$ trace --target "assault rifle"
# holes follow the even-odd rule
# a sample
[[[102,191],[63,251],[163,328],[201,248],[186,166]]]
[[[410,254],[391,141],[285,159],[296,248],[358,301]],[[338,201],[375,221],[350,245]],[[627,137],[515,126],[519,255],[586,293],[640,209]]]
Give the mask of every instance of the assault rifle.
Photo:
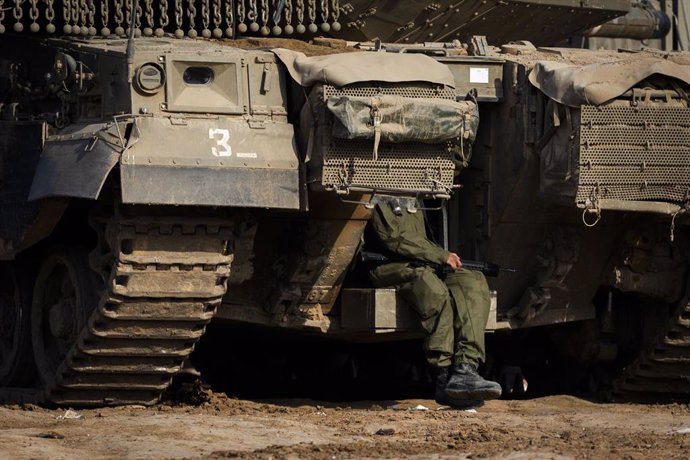
[[[408,262],[413,266],[428,266],[434,269],[442,277],[446,276],[456,271],[456,270],[446,264],[440,264],[417,261],[411,261],[395,255],[389,255],[376,252],[365,251],[361,251],[361,259],[365,262],[383,263],[390,262]],[[462,267],[469,270],[482,272],[485,276],[496,277],[502,272],[514,272],[517,270],[510,268],[503,268],[499,265],[491,262],[486,262],[462,259]]]

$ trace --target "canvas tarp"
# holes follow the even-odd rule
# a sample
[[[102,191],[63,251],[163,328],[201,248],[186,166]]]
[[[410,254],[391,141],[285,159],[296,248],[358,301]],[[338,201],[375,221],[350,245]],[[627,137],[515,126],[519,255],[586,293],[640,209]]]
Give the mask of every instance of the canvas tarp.
[[[391,83],[410,82],[426,82],[451,87],[455,87],[454,78],[448,67],[427,56],[416,54],[399,54],[368,52],[357,52],[308,57],[302,53],[285,49],[272,49],[274,53],[287,68],[292,78],[301,86],[309,87],[317,83],[325,83],[339,88],[353,83],[375,81]]]
[[[579,107],[583,105],[600,105],[620,96],[642,81],[653,75],[657,74],[678,79],[690,85],[690,66],[680,64],[671,60],[654,57],[642,57],[633,54],[630,58],[624,60],[580,66],[556,62],[546,61],[538,62],[529,76],[530,82],[550,98],[558,102],[571,107]]]
[[[470,101],[459,102],[442,99],[414,99],[390,95],[381,95],[374,97],[335,96],[328,99],[327,107],[334,116],[336,121],[333,126],[333,136],[342,139],[375,139],[377,131],[382,142],[397,142],[415,141],[427,143],[440,143],[454,139],[463,139],[470,142],[474,140],[479,121],[477,105]],[[378,118],[378,122],[374,124],[374,118]]]

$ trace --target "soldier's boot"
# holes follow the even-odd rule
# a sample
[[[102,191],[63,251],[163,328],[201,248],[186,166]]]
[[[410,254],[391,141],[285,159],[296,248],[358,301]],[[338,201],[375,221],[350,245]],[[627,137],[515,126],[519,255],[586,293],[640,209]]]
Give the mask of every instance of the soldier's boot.
[[[455,400],[481,400],[496,399],[500,397],[502,393],[501,385],[495,382],[486,380],[479,375],[474,366],[467,364],[458,364],[453,368],[445,389],[445,393],[451,398]]]
[[[436,369],[435,400],[438,404],[458,409],[467,409],[475,407],[480,407],[484,402],[480,399],[459,399],[451,397],[445,392],[449,377],[449,367],[445,367]]]

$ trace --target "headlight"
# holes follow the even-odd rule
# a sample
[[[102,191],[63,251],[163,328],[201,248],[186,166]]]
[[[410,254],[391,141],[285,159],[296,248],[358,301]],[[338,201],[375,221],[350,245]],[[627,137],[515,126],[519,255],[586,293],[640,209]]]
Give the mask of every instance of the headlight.
[[[143,93],[151,95],[156,93],[165,85],[165,73],[161,67],[154,63],[145,63],[136,70],[135,82],[137,89]]]

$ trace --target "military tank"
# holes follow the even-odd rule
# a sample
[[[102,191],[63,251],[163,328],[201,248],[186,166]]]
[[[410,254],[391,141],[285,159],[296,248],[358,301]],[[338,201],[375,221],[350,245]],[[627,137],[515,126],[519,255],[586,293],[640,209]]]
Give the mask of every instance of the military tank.
[[[487,110],[494,131],[475,144],[476,170],[467,176],[477,195],[484,198],[482,213],[463,213],[461,221],[474,223],[462,231],[465,247],[474,247],[480,256],[517,269],[517,273],[492,280],[499,295],[499,311],[504,311],[511,325],[551,326],[548,343],[577,363],[598,363],[590,388],[607,388],[619,395],[645,397],[657,394],[686,395],[684,360],[687,306],[687,200],[686,151],[690,137],[684,120],[687,115],[687,56],[649,51],[637,53],[505,46],[506,67],[506,75],[512,75],[512,90],[504,92],[505,102]],[[569,327],[557,328],[554,324],[573,321]]]
[[[533,39],[537,44],[560,40],[630,12],[630,2],[508,1],[442,2],[234,1],[18,1],[0,10],[1,250],[4,301],[0,308],[0,396],[3,400],[75,405],[155,404],[189,357],[208,324],[251,324],[355,341],[392,341],[419,335],[408,309],[393,290],[372,289],[364,283],[358,257],[370,209],[382,195],[406,197],[433,202],[440,241],[469,258],[494,261],[518,271],[493,281],[495,307],[487,329],[507,338],[545,326],[554,331],[552,345],[589,364],[614,360],[626,369],[628,391],[657,391],[659,378],[677,385],[684,375],[684,299],[687,268],[685,215],[688,181],[685,169],[687,94],[684,57],[644,56],[662,68],[661,74],[647,75],[606,100],[584,100],[560,91],[564,71],[553,72],[545,61],[575,64],[576,70],[621,57],[611,53],[581,55],[522,42],[497,50],[475,34],[510,16],[559,26],[503,29],[489,40]],[[618,349],[643,350],[637,343],[649,330],[613,326],[638,318],[627,314],[626,303],[654,303],[656,308],[629,308],[673,323],[657,332],[656,347],[635,360]],[[304,43],[321,33],[332,36],[318,46]],[[569,335],[557,324],[575,325]],[[453,172],[465,167],[458,184]]]

